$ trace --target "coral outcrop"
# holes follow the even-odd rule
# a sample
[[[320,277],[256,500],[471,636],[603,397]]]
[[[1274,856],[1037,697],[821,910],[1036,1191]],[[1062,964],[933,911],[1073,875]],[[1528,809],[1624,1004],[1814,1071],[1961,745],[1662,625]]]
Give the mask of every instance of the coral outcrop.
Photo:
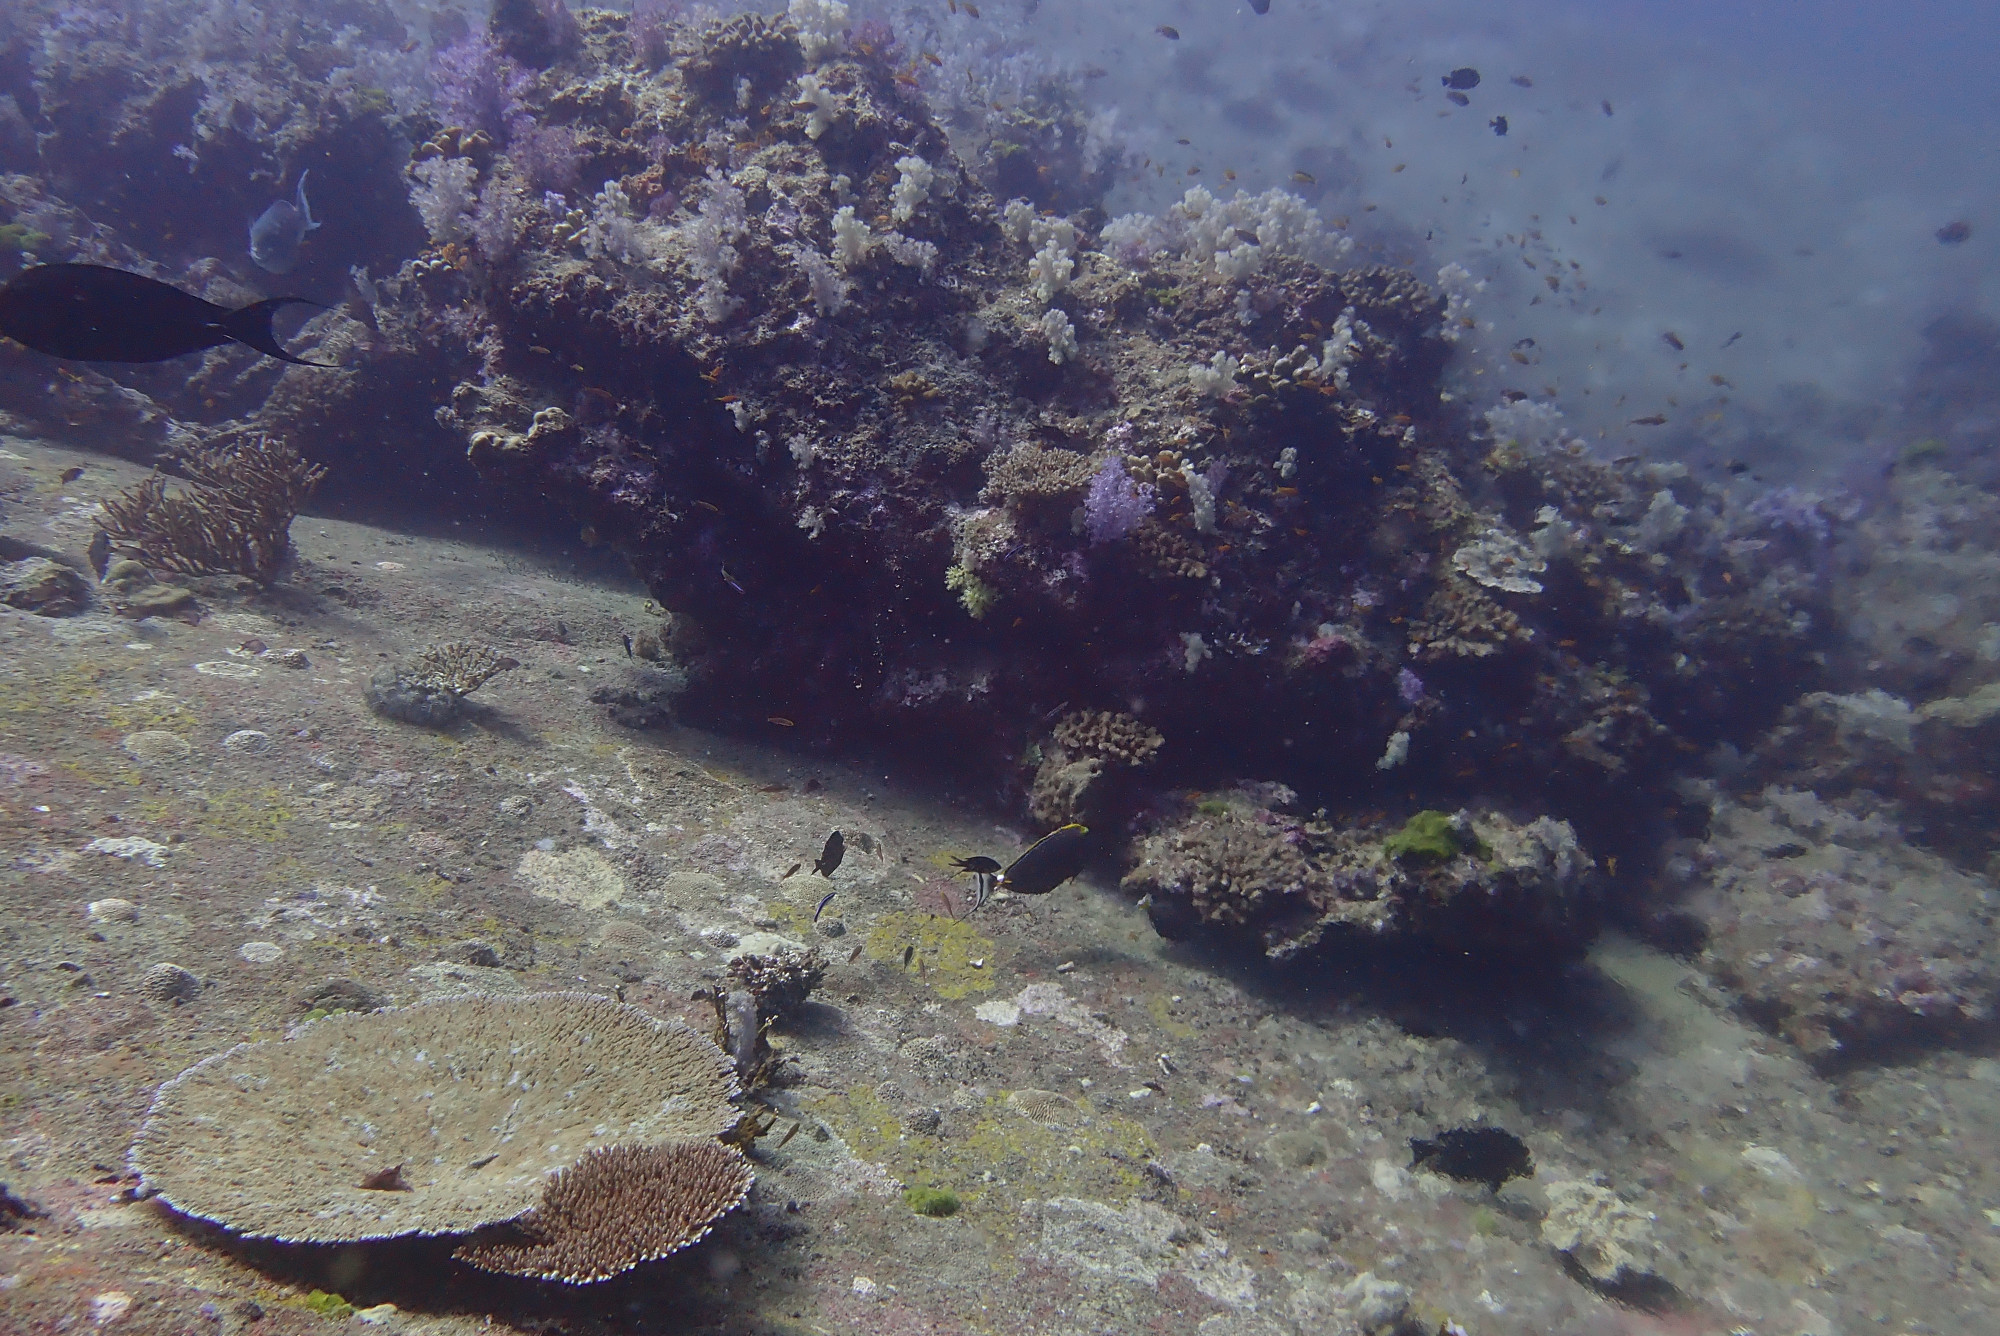
[[[1601,885],[1570,824],[1544,816],[1522,823],[1496,812],[1420,812],[1400,827],[1354,828],[1335,825],[1322,812],[1303,819],[1289,813],[1296,796],[1269,784],[1202,799],[1188,812],[1160,824],[1138,840],[1136,864],[1123,880],[1127,891],[1144,896],[1154,925],[1170,938],[1212,930],[1253,942],[1275,961],[1293,958],[1324,940],[1361,937],[1429,944],[1477,959],[1523,960],[1574,952],[1594,934],[1601,911]]]
[[[690,681],[675,710],[689,722],[728,725],[783,715],[805,740],[844,741],[891,732],[967,768],[990,767],[1044,739],[1021,786],[1039,820],[1126,809],[1103,792],[1117,759],[1040,733],[1076,703],[1144,700],[1145,726],[1171,738],[1146,783],[1258,773],[1338,799],[1381,766],[1449,801],[1497,764],[1567,819],[1583,820],[1609,786],[1655,804],[1663,773],[1759,704],[1709,689],[1743,660],[1807,664],[1815,589],[1795,550],[1733,541],[1764,523],[1683,473],[1597,461],[1562,440],[1500,440],[1439,397],[1447,303],[1408,271],[1359,264],[1344,233],[1282,190],[1223,199],[1196,188],[1159,217],[1094,221],[1045,193],[989,194],[1006,174],[985,160],[968,169],[926,104],[873,45],[758,16],[647,26],[639,41],[619,15],[582,15],[574,50],[511,93],[527,120],[566,129],[581,167],[573,194],[536,190],[518,155],[447,136],[411,180],[434,244],[369,289],[359,379],[286,380],[263,417],[299,428],[344,423],[361,384],[451,384],[440,421],[494,487],[550,498],[627,556],[674,618]],[[1625,821],[1589,838],[1628,839]]]

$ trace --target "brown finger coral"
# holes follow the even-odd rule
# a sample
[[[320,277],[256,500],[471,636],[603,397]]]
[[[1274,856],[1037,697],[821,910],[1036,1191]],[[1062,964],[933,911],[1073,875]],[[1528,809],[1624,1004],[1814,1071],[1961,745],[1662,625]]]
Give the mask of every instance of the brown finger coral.
[[[545,1178],[601,1147],[713,1139],[736,1122],[734,1069],[718,1047],[689,1027],[604,998],[571,992],[511,997],[472,994],[368,1013],[333,1015],[299,1028],[284,1040],[243,1044],[200,1062],[161,1086],[129,1157],[148,1188],[180,1213],[217,1223],[245,1237],[295,1242],[327,1242],[467,1232],[521,1217],[542,1202]]]
[[[115,545],[137,552],[148,566],[190,575],[239,574],[267,584],[277,577],[290,553],[289,526],[325,475],[325,468],[310,464],[289,444],[258,435],[233,447],[195,453],[184,462],[192,485],[174,494],[167,491],[165,480],[157,475],[104,504],[103,530]]]
[[[654,1146],[621,1145],[597,1148],[547,1181],[540,1204],[505,1231],[513,1236],[470,1242],[453,1256],[483,1270],[576,1284],[602,1281],[647,1261],[665,1257],[704,1238],[719,1218],[744,1200],[754,1178],[741,1153],[712,1140],[692,1140]]]
[[[1133,767],[1143,766],[1151,760],[1164,743],[1163,734],[1128,713],[1106,711],[1081,711],[1065,715],[1053,729],[1054,740],[1068,752],[1098,756]]]

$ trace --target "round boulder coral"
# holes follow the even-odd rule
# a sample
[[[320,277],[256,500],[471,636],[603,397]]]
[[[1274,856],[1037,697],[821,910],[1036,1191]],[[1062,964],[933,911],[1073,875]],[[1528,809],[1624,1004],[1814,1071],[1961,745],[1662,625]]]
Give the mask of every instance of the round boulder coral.
[[[734,1068],[716,1046],[689,1027],[604,998],[571,992],[511,997],[469,994],[368,1013],[333,1015],[298,1028],[283,1040],[242,1044],[196,1064],[161,1086],[129,1157],[146,1185],[173,1209],[249,1237],[294,1242],[331,1242],[467,1232],[521,1217],[541,1204],[547,1177],[602,1147],[716,1138],[736,1121]]]

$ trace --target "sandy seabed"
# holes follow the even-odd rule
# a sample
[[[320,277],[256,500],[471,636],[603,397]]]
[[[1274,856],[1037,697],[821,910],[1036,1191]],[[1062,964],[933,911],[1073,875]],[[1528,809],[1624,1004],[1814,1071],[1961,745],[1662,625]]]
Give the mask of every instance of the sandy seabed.
[[[641,593],[544,557],[303,516],[296,571],[268,592],[197,581],[198,606],[178,617],[121,617],[107,592],[66,618],[0,608],[0,1325],[7,1332],[567,1331],[1292,1334],[1391,1330],[1474,1334],[1752,1331],[1767,1336],[1976,1331],[2000,1326],[1991,1277],[2000,1264],[2000,1061],[1956,1051],[1827,1078],[1736,1018],[1687,964],[1613,937],[1548,987],[1480,999],[1445,977],[1383,982],[1363,961],[1330,958],[1279,980],[1160,941],[1127,897],[1088,882],[966,911],[949,857],[1014,851],[1035,834],[992,810],[822,756],[686,729],[626,730],[590,697],[640,680],[621,637],[654,624]],[[243,1244],[142,1198],[125,1156],[158,1083],[209,1053],[283,1033],[329,1000],[370,995],[391,1005],[458,991],[590,990],[706,1027],[710,1012],[689,994],[718,978],[732,951],[815,943],[832,965],[814,1000],[773,1038],[789,1062],[765,1098],[783,1117],[754,1152],[757,1187],[703,1244],[597,1287],[547,1287],[472,1272],[435,1243],[309,1248]],[[98,502],[142,476],[129,465],[12,438],[0,443],[0,538],[82,562]],[[369,711],[362,688],[382,665],[460,639],[519,660],[447,731],[394,723]],[[1521,1135],[1536,1171],[1495,1191],[1411,1168],[1410,1138],[1484,1122]],[[961,1206],[944,1219],[912,1211],[904,1187],[949,1189]],[[849,850],[831,883],[804,872],[833,828]],[[168,962],[196,982],[163,987]]]

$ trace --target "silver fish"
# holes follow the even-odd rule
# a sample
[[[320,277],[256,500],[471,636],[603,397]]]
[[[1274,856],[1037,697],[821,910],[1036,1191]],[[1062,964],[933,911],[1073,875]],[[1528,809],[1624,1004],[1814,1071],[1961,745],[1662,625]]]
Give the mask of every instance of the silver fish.
[[[305,191],[307,172],[301,172],[294,201],[280,200],[273,202],[250,226],[250,254],[257,265],[271,273],[287,273],[296,265],[300,247],[307,233],[322,226],[311,215]]]

